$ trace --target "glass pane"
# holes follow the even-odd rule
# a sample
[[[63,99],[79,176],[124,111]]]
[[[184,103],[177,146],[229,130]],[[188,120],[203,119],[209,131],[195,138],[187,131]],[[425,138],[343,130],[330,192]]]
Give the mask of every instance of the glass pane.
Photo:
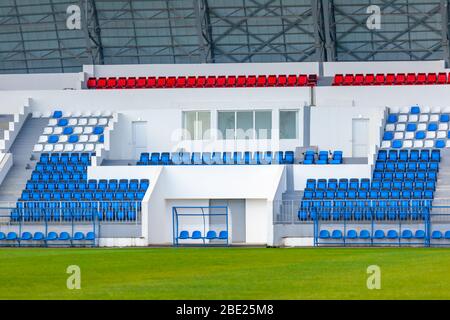
[[[185,122],[184,120],[185,137],[183,137],[187,140],[190,140],[195,139],[195,126],[196,116],[196,112],[184,112],[184,116]]]
[[[219,112],[218,115],[218,128],[222,136],[222,139],[234,139],[235,135],[235,112]]]
[[[249,111],[245,111],[247,112],[237,112],[237,125],[236,127],[237,131],[236,133],[237,139],[253,139],[253,112]]]
[[[255,114],[255,128],[258,140],[259,139],[271,139],[272,119],[271,115],[271,111],[256,111]]]
[[[210,137],[210,121],[211,123],[210,116],[210,112],[205,111],[203,112],[198,112],[198,119],[196,136],[196,140],[209,139]]]
[[[280,139],[297,139],[297,111],[280,111]]]

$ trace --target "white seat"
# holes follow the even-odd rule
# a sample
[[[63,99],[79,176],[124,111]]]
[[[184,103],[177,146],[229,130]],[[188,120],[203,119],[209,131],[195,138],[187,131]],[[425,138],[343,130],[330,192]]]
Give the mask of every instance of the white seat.
[[[413,145],[413,141],[411,140],[404,140],[403,144],[403,148],[411,148]]]
[[[84,149],[84,145],[82,144],[76,144],[74,148],[74,152],[82,152]]]
[[[53,151],[56,152],[62,152],[64,149],[64,145],[62,144],[58,144],[60,143],[56,144],[55,143]]]
[[[70,118],[68,121],[68,125],[71,126],[76,126],[78,123],[78,119],[76,118]]]
[[[410,139],[410,140],[414,139],[415,133],[413,132],[406,132],[404,138],[405,139]]]
[[[38,143],[46,143],[48,141],[48,137],[43,135],[38,138]]]
[[[64,143],[68,141],[68,136],[66,135],[61,135],[59,138],[59,142]]]
[[[70,111],[64,111],[63,113],[63,117],[68,118],[72,116],[72,112]]]
[[[381,148],[390,148],[391,146],[391,142],[389,141],[382,141]]]
[[[53,134],[58,135],[62,134],[63,130],[63,127],[55,127],[53,131]]]
[[[425,114],[421,114],[419,118],[419,121],[422,122],[428,122],[429,120],[429,115]]]
[[[48,127],[49,126],[56,126],[58,122],[57,119],[54,119],[53,118],[49,119]]]
[[[396,125],[396,131],[405,131],[406,126],[405,125],[404,123],[400,123]]]
[[[73,130],[73,134],[82,134],[83,130],[83,128],[81,127],[75,127]]]
[[[83,143],[88,142],[88,136],[86,135],[80,135],[79,138],[78,142]]]
[[[387,124],[385,130],[388,131],[395,131],[395,124]]]
[[[93,126],[97,125],[98,121],[98,119],[96,118],[89,118],[88,123],[89,126]]]
[[[36,144],[33,149],[33,152],[42,152],[44,147],[43,146],[42,144]]]
[[[78,121],[78,125],[81,126],[86,126],[88,122],[88,119],[84,118],[79,118]]]
[[[92,112],[88,110],[86,111],[82,111],[82,115],[83,117],[87,117],[88,118],[92,116]]]
[[[43,151],[46,152],[52,152],[53,150],[53,144],[47,144],[45,145],[44,146]]]
[[[398,120],[399,123],[404,123],[408,121],[408,115],[399,115]]]
[[[432,148],[434,145],[434,140],[425,140],[424,145],[425,148]]]
[[[395,132],[394,135],[394,139],[403,139],[404,137],[404,132]]]
[[[428,121],[432,122],[436,122],[439,121],[439,115],[437,114],[431,114],[430,116],[430,120]]]
[[[448,130],[448,123],[440,123],[439,126],[439,130],[446,130],[444,131]]]
[[[422,140],[415,140],[414,143],[413,147],[416,148],[422,148],[424,144]]]
[[[81,111],[75,111],[74,113],[73,111],[72,117],[78,118],[81,117]]]
[[[436,132],[434,131],[428,131],[426,134],[426,139],[435,139],[436,137]]]
[[[439,140],[440,139],[446,138],[447,134],[447,131],[438,131],[436,136]]]
[[[102,116],[107,117],[111,117],[112,116],[112,112],[110,111],[103,111],[102,114]]]
[[[97,135],[89,135],[89,140],[87,141],[95,143],[98,142],[99,138],[99,136]]]
[[[45,127],[44,130],[44,132],[42,132],[46,135],[49,135],[53,133],[53,127]]]
[[[427,124],[425,123],[419,123],[417,127],[417,130],[420,131],[425,131],[427,128]]]
[[[98,125],[103,126],[107,126],[108,124],[108,119],[106,118],[100,118],[98,121]]]
[[[92,113],[94,114],[91,114],[95,117],[100,117],[101,115],[101,111],[98,111],[98,110]]]
[[[419,120],[419,116],[415,114],[411,115],[409,115],[408,120],[410,122],[417,122]]]
[[[84,127],[83,134],[92,134],[93,132],[93,127],[87,126],[88,127]]]
[[[85,144],[84,149],[85,152],[91,152],[95,150],[95,145],[90,143],[89,144]]]
[[[74,149],[74,145],[70,143],[68,143],[64,145],[64,152],[72,152]]]

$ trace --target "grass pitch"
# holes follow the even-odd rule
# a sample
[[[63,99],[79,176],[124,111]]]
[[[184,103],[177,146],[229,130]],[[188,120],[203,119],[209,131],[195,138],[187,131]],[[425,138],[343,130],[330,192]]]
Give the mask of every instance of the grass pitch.
[[[0,249],[0,299],[450,299],[450,250],[441,248],[410,248],[330,249],[324,248],[292,249],[242,248],[186,248],[100,249]],[[67,290],[66,282],[69,275],[65,271],[69,265],[78,265],[81,269],[81,290]],[[381,269],[381,290],[368,290],[366,284],[368,276],[366,270],[369,265],[378,265]]]

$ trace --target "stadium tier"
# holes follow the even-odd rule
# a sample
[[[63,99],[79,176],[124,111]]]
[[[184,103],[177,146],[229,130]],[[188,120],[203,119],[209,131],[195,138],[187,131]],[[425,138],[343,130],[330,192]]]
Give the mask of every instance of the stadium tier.
[[[380,85],[426,85],[447,84],[450,79],[446,72],[440,73],[406,73],[389,73],[385,74],[381,73],[375,74],[336,74],[333,79],[332,86],[357,86]]]

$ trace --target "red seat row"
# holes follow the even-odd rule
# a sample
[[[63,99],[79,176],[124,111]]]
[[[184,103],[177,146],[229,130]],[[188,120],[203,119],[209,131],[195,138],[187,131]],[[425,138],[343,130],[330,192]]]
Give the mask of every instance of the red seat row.
[[[401,73],[375,74],[336,74],[334,77],[332,85],[335,86],[354,86],[377,85],[420,85],[445,84],[450,83],[450,74],[443,72],[438,74],[434,73]]]
[[[187,77],[183,76],[155,77],[112,77],[88,78],[87,85],[87,89],[125,89],[148,88],[206,88],[237,87],[274,87],[297,86],[317,86],[317,75],[303,75],[271,75],[267,76],[263,75],[256,76],[252,75],[247,76],[243,75],[237,76],[191,76]]]

